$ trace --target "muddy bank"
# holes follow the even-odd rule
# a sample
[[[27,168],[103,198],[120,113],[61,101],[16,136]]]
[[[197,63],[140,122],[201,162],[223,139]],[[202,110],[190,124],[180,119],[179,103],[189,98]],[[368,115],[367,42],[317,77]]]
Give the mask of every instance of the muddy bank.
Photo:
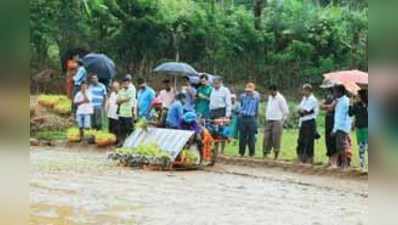
[[[328,177],[317,178],[288,172],[262,169],[256,170],[247,167],[219,165],[211,170],[179,172],[156,172],[126,169],[117,167],[105,159],[106,153],[95,151],[72,151],[61,148],[48,148],[38,147],[31,150],[31,224],[113,224],[170,225],[245,224],[249,225],[278,224],[290,225],[317,224],[326,225],[367,224],[368,210],[367,183],[362,181],[352,181],[339,185],[336,178]]]
[[[324,165],[300,165],[293,162],[277,160],[277,161],[269,159],[256,159],[224,156],[220,155],[218,157],[218,162],[223,164],[240,166],[255,168],[267,168],[278,169],[284,171],[296,173],[301,174],[319,176],[328,176],[345,179],[350,179],[364,181],[368,181],[368,172],[364,173],[356,169],[351,168],[343,170],[341,169],[329,169]],[[106,152],[113,150],[110,148],[97,148],[96,146],[92,145],[76,143],[68,143],[64,141],[39,141],[38,143],[32,144],[31,140],[31,146],[38,147],[38,146],[47,147],[61,148],[68,149],[74,151],[91,151]]]
[[[340,169],[329,169],[324,165],[313,165],[315,166],[307,165],[300,165],[296,163],[284,161],[267,160],[257,159],[244,158],[236,157],[220,156],[218,159],[219,162],[230,165],[235,165],[248,167],[259,168],[257,167],[273,168],[296,173],[312,175],[321,176],[331,176],[339,178],[360,180],[367,181],[368,179],[368,173],[363,173],[356,169],[348,169],[344,170]]]

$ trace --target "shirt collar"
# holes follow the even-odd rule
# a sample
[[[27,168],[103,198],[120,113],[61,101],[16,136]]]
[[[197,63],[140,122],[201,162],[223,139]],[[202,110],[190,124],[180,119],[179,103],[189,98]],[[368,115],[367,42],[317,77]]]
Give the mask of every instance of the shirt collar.
[[[271,99],[275,99],[279,97],[280,95],[280,94],[278,91],[275,96],[269,95]]]
[[[344,99],[345,99],[346,95],[344,95],[339,98],[336,99],[339,101],[340,101]]]

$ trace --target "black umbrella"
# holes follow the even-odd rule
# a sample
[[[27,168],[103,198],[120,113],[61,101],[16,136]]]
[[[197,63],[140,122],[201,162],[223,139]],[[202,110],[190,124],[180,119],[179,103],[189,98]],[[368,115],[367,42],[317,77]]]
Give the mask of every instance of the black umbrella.
[[[154,69],[154,72],[161,73],[169,75],[180,76],[198,76],[198,72],[191,66],[185,63],[174,62],[170,62],[168,63],[164,63],[158,66]]]
[[[90,53],[83,58],[83,62],[86,69],[88,73],[93,73],[97,74],[99,79],[101,83],[104,83],[107,87],[114,76],[115,76],[116,72],[116,68],[114,62],[107,56],[103,54],[91,53]]]

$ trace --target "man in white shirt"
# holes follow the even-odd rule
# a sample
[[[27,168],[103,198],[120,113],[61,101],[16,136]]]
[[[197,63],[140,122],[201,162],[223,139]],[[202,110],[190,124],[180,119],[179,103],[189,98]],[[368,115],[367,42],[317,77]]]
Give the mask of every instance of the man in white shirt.
[[[263,151],[263,157],[266,158],[270,154],[273,149],[274,151],[274,160],[278,159],[279,154],[281,147],[281,141],[283,130],[283,125],[287,118],[289,113],[289,108],[285,97],[278,92],[278,88],[274,85],[271,85],[269,89],[270,93],[268,100],[266,111],[266,121],[267,121],[265,130],[264,134]]]
[[[314,155],[314,145],[315,139],[319,138],[319,135],[317,131],[316,122],[316,118],[319,113],[319,105],[318,101],[315,97],[312,92],[312,86],[309,84],[305,84],[303,87],[303,98],[299,106],[299,110],[298,110],[300,118],[299,123],[300,128],[298,142],[297,152],[300,163],[308,163],[312,164]]]
[[[118,94],[118,93],[120,89],[120,83],[117,81],[113,81],[111,89],[110,95],[106,104],[105,108],[107,113],[108,121],[109,132],[115,134],[118,139],[117,143],[118,142],[120,137],[120,123],[119,119],[118,112],[119,105],[117,104]]]
[[[231,94],[229,89],[223,85],[221,78],[215,78],[213,82],[213,89],[210,96],[210,106],[209,104],[210,112],[210,117],[211,119],[215,119],[225,117],[231,117],[232,106],[231,99]]]
[[[232,103],[230,90],[226,87],[224,87],[221,78],[217,78],[213,80],[213,89],[210,96],[210,106],[209,104],[210,112],[210,119],[216,119],[228,117],[229,118],[231,117],[232,109]],[[219,149],[220,147],[219,143],[216,143],[215,148],[219,151],[221,151],[221,154],[224,154],[224,150],[226,145],[226,141],[222,141],[221,144],[221,149]]]

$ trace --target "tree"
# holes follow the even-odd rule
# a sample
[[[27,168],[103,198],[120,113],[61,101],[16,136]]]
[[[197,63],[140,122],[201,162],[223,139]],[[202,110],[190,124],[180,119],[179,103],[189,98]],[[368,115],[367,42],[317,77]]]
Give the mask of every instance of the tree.
[[[253,0],[253,8],[255,19],[255,27],[257,30],[261,30],[262,19],[262,15],[264,7],[266,3],[266,0]]]
[[[63,52],[74,52],[75,47],[108,54],[116,63],[121,74],[130,73],[150,76],[152,68],[158,64],[167,61],[185,61],[201,71],[222,75],[227,82],[239,83],[251,80],[261,84],[273,82],[286,89],[293,88],[304,82],[311,82],[317,85],[322,79],[321,74],[329,71],[352,68],[367,69],[368,10],[366,5],[359,7],[356,3],[340,0],[334,6],[324,0],[188,0],[57,0],[50,1],[41,0],[31,0],[30,4],[31,12],[31,30],[32,68],[57,67]]]

